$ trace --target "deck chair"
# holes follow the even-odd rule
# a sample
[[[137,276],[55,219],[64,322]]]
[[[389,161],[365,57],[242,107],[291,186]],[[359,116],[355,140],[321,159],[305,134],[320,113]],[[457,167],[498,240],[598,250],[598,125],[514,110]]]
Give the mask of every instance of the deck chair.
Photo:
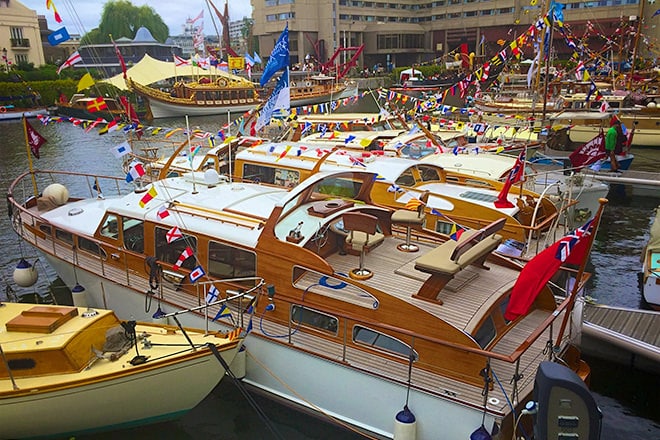
[[[420,248],[416,245],[411,243],[411,230],[413,226],[420,226],[424,223],[425,215],[425,207],[428,201],[430,192],[427,190],[422,193],[419,199],[422,202],[416,210],[402,209],[396,210],[392,215],[391,220],[393,224],[401,225],[406,227],[406,238],[405,243],[397,245],[397,249],[403,252],[417,252]]]
[[[384,235],[377,231],[378,218],[372,215],[356,212],[352,212],[343,214],[343,220],[344,228],[349,232],[344,242],[352,249],[360,252],[359,267],[350,271],[349,276],[354,279],[363,280],[370,279],[373,275],[372,271],[364,267],[364,259],[366,252],[382,243],[384,239]]]

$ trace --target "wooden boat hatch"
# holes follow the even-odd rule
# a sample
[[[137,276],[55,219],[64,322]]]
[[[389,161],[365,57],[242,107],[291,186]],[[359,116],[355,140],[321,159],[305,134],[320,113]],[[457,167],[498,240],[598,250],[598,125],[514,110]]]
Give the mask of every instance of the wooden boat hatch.
[[[332,214],[353,206],[355,203],[341,199],[332,199],[330,200],[326,200],[314,203],[311,207],[308,208],[308,214],[312,216],[319,217],[325,217]]]
[[[484,263],[489,254],[498,247],[503,237],[495,233],[504,227],[506,219],[502,218],[494,222],[482,229],[465,232],[458,241],[449,240],[423,255],[415,260],[415,269],[432,274],[413,297],[443,304],[441,300],[437,299],[437,295],[456,274],[469,265],[473,264],[485,269],[489,269]]]
[[[78,315],[78,309],[74,307],[50,306],[36,306],[22,312],[21,315],[17,316],[6,323],[6,329],[9,331],[38,333],[51,333],[63,324]]]

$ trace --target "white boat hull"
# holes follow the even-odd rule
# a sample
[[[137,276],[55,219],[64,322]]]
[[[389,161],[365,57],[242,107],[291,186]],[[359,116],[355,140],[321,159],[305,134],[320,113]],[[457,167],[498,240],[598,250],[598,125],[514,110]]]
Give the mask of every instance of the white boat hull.
[[[293,349],[284,341],[266,338],[259,330],[259,322],[255,322],[253,331],[248,335],[245,344],[248,352],[245,381],[262,390],[324,414],[328,414],[373,433],[390,438],[393,434],[396,414],[404,408],[407,392],[405,384],[387,380],[364,371],[299,350]],[[466,406],[451,399],[428,394],[411,388],[408,405],[416,418],[417,440],[455,439],[466,438],[481,425],[483,412],[478,408]],[[156,307],[154,299],[152,307],[146,312],[144,295],[119,284],[112,283],[92,273],[78,269],[75,276],[69,263],[46,255],[47,260],[67,285],[75,285],[76,279],[88,290],[88,304],[112,308],[120,318],[128,316],[138,319],[151,319]],[[178,317],[184,326],[203,328],[207,323],[201,315],[185,314]],[[490,430],[494,422],[492,414],[486,414],[484,425]],[[169,305],[160,305],[165,313],[175,312],[175,308]],[[222,327],[222,323],[209,322],[215,328]],[[337,392],[333,390],[346,390],[346,392]],[[357,400],[350,396],[361,396]],[[295,365],[305,365],[296,369]]]
[[[213,354],[205,357],[178,362],[136,375],[132,374],[69,388],[44,391],[37,389],[22,397],[5,397],[0,394],[0,424],[3,438],[20,438],[42,436],[66,436],[88,432],[116,429],[175,418],[190,410],[203,400],[220,381],[224,373],[223,367]],[[237,350],[224,351],[222,356],[234,356]],[[16,381],[20,389],[22,381],[19,377]]]

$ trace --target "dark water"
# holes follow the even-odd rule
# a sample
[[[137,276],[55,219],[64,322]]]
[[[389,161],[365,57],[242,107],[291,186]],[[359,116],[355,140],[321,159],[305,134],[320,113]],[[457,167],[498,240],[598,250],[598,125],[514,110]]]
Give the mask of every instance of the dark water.
[[[654,208],[660,204],[660,195],[656,198],[627,198],[611,193],[610,201],[605,210],[592,255],[595,274],[587,293],[600,303],[635,308],[643,307],[636,274],[641,268],[640,256],[647,237]],[[604,426],[601,438],[605,440],[626,439],[660,439],[660,379],[593,359],[589,361],[593,371],[592,389],[604,415]],[[179,420],[145,427],[92,436],[77,437],[81,439],[111,439],[116,438],[137,439],[166,438],[189,439],[268,439],[275,438],[231,381],[227,377],[197,408]],[[31,123],[49,141],[41,148],[41,159],[34,161],[34,168],[92,172],[110,175],[122,175],[120,161],[109,152],[109,148],[122,142],[125,134],[116,132],[100,137],[95,129],[88,132],[67,122],[43,126],[35,119]],[[363,437],[322,419],[306,415],[268,399],[257,396],[256,400],[262,410],[275,425],[283,439],[357,439]],[[36,251],[21,244],[11,229],[4,204],[0,204],[0,224],[2,289],[11,285],[17,294],[40,294],[55,277],[54,272],[39,262],[40,280],[33,288],[25,289],[14,286],[11,276],[16,265],[22,256],[31,262],[36,259]],[[2,122],[0,126],[0,184],[5,191],[13,178],[28,168],[21,122]],[[649,171],[660,171],[660,150],[643,149],[636,152],[633,168]],[[226,117],[191,118],[191,124],[214,133],[226,123]],[[161,127],[185,127],[185,120],[171,119],[156,122]]]

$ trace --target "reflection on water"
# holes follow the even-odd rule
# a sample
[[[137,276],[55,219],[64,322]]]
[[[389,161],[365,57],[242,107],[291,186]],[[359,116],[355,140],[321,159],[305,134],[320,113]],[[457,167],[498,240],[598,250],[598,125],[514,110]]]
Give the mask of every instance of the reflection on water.
[[[604,212],[603,220],[594,245],[592,260],[594,276],[587,292],[599,303],[636,308],[641,307],[641,296],[637,282],[637,273],[641,268],[640,256],[647,239],[653,209],[660,203],[660,199],[624,199],[613,197]],[[636,380],[624,369],[612,375],[610,367],[593,360],[594,376],[592,386],[605,416],[605,427],[601,439],[641,439],[660,438],[660,405],[657,379],[645,377]],[[269,438],[268,432],[229,381],[225,380],[196,410],[179,421],[123,432],[122,437],[135,439],[158,438],[172,434],[179,438],[203,439],[212,437],[226,439]],[[49,141],[41,149],[41,159],[34,161],[34,168],[73,171],[77,170],[107,175],[122,176],[121,161],[113,156],[109,149],[125,140],[125,135],[118,131],[100,137],[94,129],[89,133],[67,122],[43,126],[35,119],[31,123]],[[286,438],[301,439],[360,438],[358,436],[317,421],[313,418],[303,418],[291,410],[262,399],[261,403],[267,406],[266,411],[276,422]],[[3,156],[0,165],[0,183],[6,190],[14,178],[27,169],[25,143],[20,122],[0,122],[0,136]],[[37,254],[19,241],[10,226],[5,204],[0,204],[0,224],[3,250],[0,256],[4,286],[14,285],[11,279],[14,268],[22,256],[33,262]],[[633,168],[648,171],[660,171],[660,150],[645,149],[637,151]],[[45,291],[50,281],[55,279],[55,272],[39,263],[40,279],[35,288],[16,290],[21,294]],[[206,117],[192,119],[190,124],[214,133],[226,123],[226,117]],[[182,119],[157,120],[159,127],[186,127]],[[623,376],[630,380],[622,383]],[[646,389],[647,393],[635,392]]]

